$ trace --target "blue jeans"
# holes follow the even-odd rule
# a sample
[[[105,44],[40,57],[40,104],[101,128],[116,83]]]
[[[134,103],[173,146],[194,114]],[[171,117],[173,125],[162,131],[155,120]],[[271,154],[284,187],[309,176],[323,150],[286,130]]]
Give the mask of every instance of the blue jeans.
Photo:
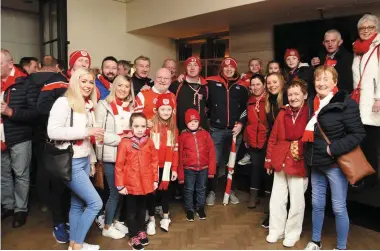
[[[111,225],[114,219],[116,218],[117,214],[118,205],[119,199],[119,194],[117,189],[115,185],[115,174],[114,169],[115,163],[104,163],[104,172],[109,188],[109,197],[106,204],[105,209],[105,224],[107,225]]]
[[[311,176],[312,192],[312,225],[313,223],[312,240],[315,241],[320,242],[324,218],[326,201],[326,193],[328,185],[330,185],[333,211],[335,216],[337,237],[337,249],[346,249],[346,245],[349,231],[349,221],[346,204],[348,185],[348,180],[339,167],[330,167],[328,168],[312,168]]]
[[[210,185],[209,190],[215,192],[217,184],[217,182],[219,174],[219,167],[221,164],[225,167],[224,159],[226,155],[228,159],[228,157],[230,152],[232,141],[232,129],[222,129],[210,127],[210,133],[213,140],[214,146],[215,144],[216,160],[216,174],[215,176],[210,183]],[[241,133],[237,136],[236,143],[236,154],[242,141],[242,133]],[[227,168],[226,171],[227,173]]]
[[[89,157],[82,158],[76,158],[72,160],[72,180],[66,184],[72,190],[71,205],[69,216],[70,228],[70,241],[74,241],[78,244],[83,244],[85,238],[97,214],[102,209],[102,201],[95,189],[89,178],[90,170],[90,164]]]
[[[195,209],[198,210],[204,208],[205,204],[206,194],[206,185],[208,174],[208,169],[197,171],[186,169],[184,171],[184,205],[186,210],[190,211],[194,211],[194,205],[193,201],[194,197],[194,190],[196,193],[195,195],[196,199],[196,205]]]

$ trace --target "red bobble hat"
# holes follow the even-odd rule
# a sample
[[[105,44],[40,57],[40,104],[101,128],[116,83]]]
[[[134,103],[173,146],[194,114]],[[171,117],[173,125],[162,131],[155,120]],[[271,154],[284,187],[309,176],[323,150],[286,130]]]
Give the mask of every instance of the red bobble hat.
[[[222,69],[227,66],[231,65],[236,71],[238,67],[237,62],[234,58],[229,57],[227,58],[226,58],[222,61],[221,66]]]
[[[169,93],[167,94],[163,94],[159,95],[159,96],[156,102],[156,109],[160,109],[158,108],[165,105],[168,105],[172,107],[174,110],[175,108],[175,106],[174,101],[171,94]]]
[[[201,66],[201,61],[198,57],[192,56],[187,59],[186,60],[184,63],[184,67],[187,68],[187,65],[191,62],[196,62],[201,69],[202,64]]]
[[[89,68],[91,65],[91,58],[88,52],[83,50],[78,50],[71,53],[69,59],[69,69],[72,69],[75,63],[80,57],[84,57],[88,58],[89,62]]]
[[[196,110],[192,108],[190,109],[188,109],[185,114],[185,123],[187,124],[192,121],[195,120],[201,121],[200,120],[200,116],[197,110]]]
[[[292,56],[296,56],[300,62],[300,57],[299,52],[295,49],[287,49],[284,56],[284,60],[286,61],[287,57]]]

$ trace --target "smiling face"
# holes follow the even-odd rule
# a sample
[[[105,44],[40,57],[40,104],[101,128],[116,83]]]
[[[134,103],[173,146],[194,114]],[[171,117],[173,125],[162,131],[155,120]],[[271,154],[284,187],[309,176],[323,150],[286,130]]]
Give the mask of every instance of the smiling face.
[[[280,67],[278,63],[274,62],[272,63],[270,63],[268,67],[268,73],[280,72]]]
[[[289,68],[293,70],[293,69],[297,68],[298,64],[299,64],[299,60],[297,56],[288,56],[286,59],[286,63]]]
[[[139,138],[143,137],[146,133],[147,127],[147,120],[145,118],[141,117],[137,117],[133,119],[132,125],[131,125],[134,136],[138,137]]]
[[[261,65],[259,61],[257,60],[252,60],[250,63],[249,68],[252,73],[259,73],[261,69]]]
[[[273,95],[275,95],[279,93],[282,89],[283,88],[283,84],[282,82],[277,75],[271,75],[267,77],[267,88],[269,92]]]
[[[154,83],[154,87],[161,93],[166,93],[171,83],[171,75],[170,71],[165,68],[161,68],[161,69],[157,71],[156,78]]]
[[[234,75],[236,71],[236,69],[230,65],[226,66],[223,69],[223,74],[228,78],[232,78]]]
[[[302,107],[304,103],[307,96],[306,96],[299,85],[296,85],[291,87],[287,90],[289,105],[293,108],[298,108]]]
[[[89,69],[90,63],[89,59],[86,57],[79,57],[75,62],[72,69],[74,71],[80,68],[82,68]]]
[[[113,81],[117,75],[118,67],[116,62],[112,60],[106,60],[108,61],[104,61],[102,68],[102,74],[109,82],[113,82]]]
[[[141,78],[147,78],[149,74],[150,68],[150,63],[149,61],[140,59],[141,60],[137,60],[135,68],[136,68],[136,74]]]
[[[265,85],[261,81],[259,78],[255,78],[251,80],[249,89],[252,95],[258,97],[262,95],[265,89]]]
[[[81,95],[86,99],[87,98],[90,96],[94,88],[94,78],[92,74],[86,74],[80,77],[79,78],[79,86]]]
[[[334,80],[333,74],[329,71],[323,71],[318,74],[316,72],[315,81],[315,88],[317,93],[321,99],[322,99],[328,95],[334,88],[337,84],[337,80]]]
[[[362,40],[367,40],[371,38],[376,32],[376,30],[377,28],[375,23],[369,20],[368,20],[364,22],[363,22],[359,28],[359,35]]]
[[[120,82],[119,80],[115,87],[115,94],[117,98],[121,100],[125,100],[131,93],[131,83],[128,81],[124,79],[123,78]]]
[[[159,107],[157,112],[158,112],[159,117],[163,120],[166,121],[172,116],[173,108],[171,106],[167,105],[163,105]]]
[[[199,76],[200,70],[200,68],[198,64],[196,63],[198,62],[191,62],[187,65],[186,69],[187,75],[192,78]]]

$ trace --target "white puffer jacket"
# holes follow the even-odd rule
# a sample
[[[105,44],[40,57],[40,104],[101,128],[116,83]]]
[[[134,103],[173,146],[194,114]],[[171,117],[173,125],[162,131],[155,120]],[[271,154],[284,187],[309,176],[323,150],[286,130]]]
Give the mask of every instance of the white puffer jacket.
[[[104,140],[103,146],[96,146],[96,155],[98,160],[102,160],[104,162],[109,162],[113,163],[116,162],[117,151],[117,147],[121,141],[121,137],[116,133],[117,129],[115,128],[118,126],[124,128],[129,128],[129,120],[132,112],[124,112],[124,113],[120,120],[123,125],[116,125],[116,121],[111,108],[110,104],[105,100],[101,100],[98,104],[97,108],[95,112],[96,116],[96,124],[101,125],[105,129]],[[104,154],[102,153],[104,148]]]
[[[359,103],[360,113],[363,124],[367,125],[376,126],[380,126],[380,112],[372,112],[372,107],[375,101],[374,99],[380,99],[380,54],[380,46],[372,54],[371,58],[369,60],[362,78],[361,84],[360,105]],[[380,44],[380,34],[378,34],[371,44],[368,52],[363,55],[363,58],[359,55],[355,55],[354,57],[352,69],[353,72],[354,88],[356,88],[360,80],[360,76],[363,72],[366,63],[369,57],[376,46]]]

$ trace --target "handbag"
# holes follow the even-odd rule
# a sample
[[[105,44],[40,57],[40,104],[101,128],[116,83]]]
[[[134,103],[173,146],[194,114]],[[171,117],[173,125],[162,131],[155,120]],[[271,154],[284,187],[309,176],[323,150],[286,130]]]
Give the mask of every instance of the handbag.
[[[104,145],[103,143],[101,158],[101,160],[98,160],[95,166],[95,170],[96,170],[93,181],[95,187],[96,187],[103,190],[104,188],[104,165],[103,161],[104,151]],[[106,129],[107,122],[108,116],[108,111],[107,113],[105,123],[105,131]]]
[[[353,185],[365,177],[374,174],[375,172],[371,165],[368,162],[359,145],[350,152],[342,155],[337,158],[337,162],[342,171],[347,178],[350,184]],[[331,142],[326,135],[317,121],[317,125],[323,137],[329,146]]]
[[[60,149],[55,146],[54,142],[48,141],[44,145],[44,153],[42,159],[43,164],[46,170],[54,177],[61,179],[66,182],[70,182],[72,178],[72,159],[74,154],[72,141],[70,141],[70,145],[65,149]],[[71,108],[70,117],[70,127],[74,126],[73,125],[73,111]]]

